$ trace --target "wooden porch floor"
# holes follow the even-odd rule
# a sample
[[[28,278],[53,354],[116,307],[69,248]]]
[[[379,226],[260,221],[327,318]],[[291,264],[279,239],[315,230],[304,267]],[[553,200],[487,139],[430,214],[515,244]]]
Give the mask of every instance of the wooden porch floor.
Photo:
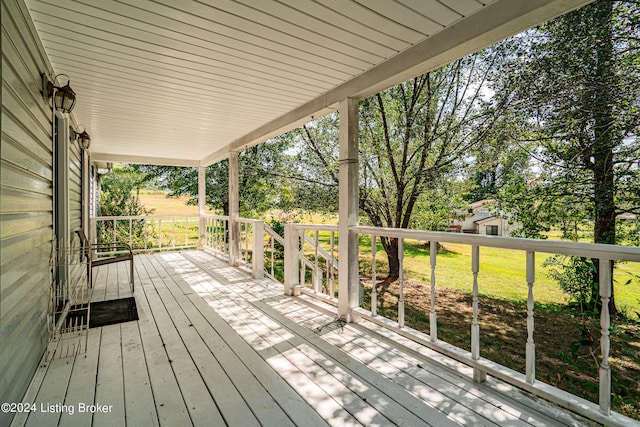
[[[269,280],[254,281],[245,273],[201,251],[136,256],[136,298],[140,320],[89,330],[88,354],[53,361],[40,367],[23,401],[36,403],[34,412],[17,414],[12,426],[233,426],[408,425],[452,426],[457,425],[520,426],[593,425],[544,402],[522,395],[509,386],[491,379],[481,385],[473,383],[466,367],[377,326],[366,323],[338,327],[330,307],[324,307],[304,297],[283,297],[281,286]],[[94,301],[130,296],[124,262],[100,267],[95,274]],[[99,405],[105,412],[90,413],[91,408],[83,405]]]

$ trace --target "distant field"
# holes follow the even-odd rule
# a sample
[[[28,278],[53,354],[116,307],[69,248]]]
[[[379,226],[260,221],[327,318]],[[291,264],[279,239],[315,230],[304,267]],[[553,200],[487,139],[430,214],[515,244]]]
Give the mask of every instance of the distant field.
[[[153,215],[198,215],[198,205],[186,205],[190,197],[185,196],[179,197],[167,197],[168,192],[141,190],[140,195],[140,201],[146,209],[154,209]]]

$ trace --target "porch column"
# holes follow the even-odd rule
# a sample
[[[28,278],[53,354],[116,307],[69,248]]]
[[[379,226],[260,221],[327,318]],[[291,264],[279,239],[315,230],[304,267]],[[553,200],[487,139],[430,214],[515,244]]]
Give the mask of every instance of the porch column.
[[[54,177],[54,230],[58,252],[57,265],[57,295],[63,300],[68,297],[68,282],[69,268],[67,256],[70,249],[69,198],[69,121],[68,114],[56,111],[53,119],[54,121]]]
[[[358,235],[350,232],[349,227],[358,225],[359,211],[358,137],[358,99],[348,98],[341,101],[339,105],[339,211],[339,222],[338,226],[339,234],[338,254],[339,264],[339,295],[338,314],[350,322],[354,321],[351,310],[359,305],[358,247]]]
[[[206,212],[206,167],[200,166],[198,169],[198,203],[199,225],[198,232],[199,240],[198,245],[199,249],[203,249],[206,244],[206,222],[204,216]]]
[[[229,225],[229,261],[230,265],[236,265],[236,261],[239,257],[239,224],[235,221],[239,216],[239,187],[238,164],[238,152],[231,152],[229,157],[228,172],[228,181]]]

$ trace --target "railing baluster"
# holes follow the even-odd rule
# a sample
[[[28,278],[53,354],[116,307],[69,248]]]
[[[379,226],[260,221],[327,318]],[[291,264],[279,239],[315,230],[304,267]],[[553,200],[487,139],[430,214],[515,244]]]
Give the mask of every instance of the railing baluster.
[[[244,226],[245,250],[245,263],[249,263],[248,251],[249,243],[249,224],[245,222]]]
[[[331,263],[330,261],[331,273],[330,284],[331,288],[330,295],[331,299],[335,299],[335,268],[334,264],[335,258],[335,231],[331,231],[330,236],[330,247]]]
[[[480,360],[480,333],[478,321],[478,314],[479,310],[478,303],[478,291],[479,255],[479,246],[475,245],[472,245],[472,263],[473,285],[473,300],[472,304],[473,308],[473,319],[471,329],[471,352],[473,360]],[[486,373],[475,367],[474,366],[473,375],[474,382],[482,382],[486,381]]]
[[[430,317],[430,337],[432,342],[437,341],[437,318],[435,308],[435,300],[436,278],[436,264],[437,248],[438,242],[431,240],[430,243],[430,256],[431,278]]]
[[[174,218],[176,217],[172,218],[172,231],[171,242],[172,247],[175,247],[175,225],[176,219]]]
[[[147,218],[143,219],[143,233],[144,245],[144,249],[146,250],[148,246],[148,242],[147,235],[148,237],[147,228]]]
[[[313,275],[314,287],[314,291],[317,293],[321,292],[320,283],[319,271],[318,260],[318,250],[319,234],[317,228],[314,233],[314,257],[315,255],[314,264],[314,271]]]
[[[117,240],[117,221],[115,218],[113,221],[113,238],[112,242],[116,242]]]
[[[274,272],[274,264],[275,242],[275,238],[272,236],[270,236],[271,250],[271,276],[274,277],[275,277]]]
[[[371,235],[371,241],[372,263],[372,282],[371,305],[371,310],[372,316],[377,316],[377,291],[376,262],[377,240],[377,235]]]
[[[222,221],[223,227],[222,241],[223,245],[223,251],[221,251],[225,254],[228,254],[229,247],[228,245],[229,241],[227,238],[228,221],[223,219]]]
[[[132,248],[133,248],[133,231],[132,226],[133,220],[131,217],[129,220],[129,243]]]
[[[300,273],[300,284],[301,288],[305,288],[306,286],[306,266],[304,262],[304,252],[305,238],[304,240],[305,229],[301,230],[298,236],[299,237],[299,241],[301,246],[300,253],[302,256],[300,260],[300,266],[301,264]]]
[[[527,309],[527,332],[526,355],[526,382],[532,385],[535,381],[535,352],[534,329],[534,305],[533,288],[535,280],[535,252],[527,251],[526,254],[526,279],[528,288]]]
[[[610,322],[609,301],[611,297],[611,277],[612,273],[610,260],[601,258],[599,261],[599,292],[602,304],[601,311],[601,346],[602,360],[600,365],[599,378],[599,403],[600,411],[605,415],[610,415],[611,399],[611,374],[609,362],[610,342]]]
[[[404,274],[403,269],[404,247],[404,239],[399,237],[398,242],[399,273],[398,282],[399,280],[399,289],[398,312],[398,321],[399,327],[404,327],[405,322],[404,289]]]

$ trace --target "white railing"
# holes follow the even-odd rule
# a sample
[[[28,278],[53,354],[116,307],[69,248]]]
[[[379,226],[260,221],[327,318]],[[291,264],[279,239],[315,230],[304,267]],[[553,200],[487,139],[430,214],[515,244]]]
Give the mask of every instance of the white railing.
[[[289,224],[285,226],[284,250],[285,266],[284,277],[285,293],[296,294],[303,292],[324,300],[333,304],[337,304],[337,278],[338,274],[337,241],[338,227],[334,225]]]
[[[350,228],[350,233],[371,237],[371,309],[355,308],[353,314],[374,322],[472,367],[474,380],[481,383],[489,374],[604,424],[618,425],[616,418],[620,415],[611,412],[611,369],[609,364],[611,319],[608,308],[611,292],[612,264],[618,261],[640,262],[640,248],[558,241],[552,241],[358,226]],[[284,237],[278,235],[271,227],[259,220],[213,215],[197,216],[159,216],[103,217],[91,218],[95,237],[129,242],[136,251],[168,250],[199,247],[228,259],[232,265],[250,267],[254,277],[260,278],[266,275],[277,280],[276,272],[282,265],[285,294],[296,295],[302,292],[334,305],[338,305],[338,257],[337,250],[338,226],[332,225],[286,224]],[[599,406],[537,380],[535,373],[536,362],[534,332],[534,293],[536,272],[535,259],[536,253],[557,254],[599,259],[599,294],[601,302],[601,361],[599,367]],[[522,284],[527,292],[526,318],[527,338],[523,344],[525,352],[525,370],[523,374],[480,356],[481,331],[479,325],[480,247],[517,250],[525,253],[525,278]],[[469,245],[471,249],[470,270],[472,283],[472,311],[470,352],[439,340],[437,324],[438,314],[437,285],[443,278],[437,271],[438,263],[437,248],[442,242]],[[405,326],[404,257],[406,240],[430,242],[429,263],[425,267],[429,276],[429,334]],[[377,244],[380,238],[396,238],[400,263],[398,286],[397,321],[381,316],[377,310],[377,281],[376,260]]]
[[[243,265],[251,268],[254,278],[262,278],[264,274],[264,222],[260,220],[241,218],[237,218],[235,221],[238,227],[239,238],[238,243],[238,256],[235,261],[237,265]]]
[[[264,222],[260,220],[243,218],[236,218],[230,221],[229,216],[209,215],[202,215],[204,229],[201,233],[202,248],[218,256],[226,258],[234,265],[251,268],[254,278],[262,278],[264,274]]]
[[[337,226],[325,226],[289,224],[285,227],[293,227],[297,236],[297,256],[296,285],[304,284],[299,290],[314,296],[319,296],[333,304],[337,304],[336,294],[338,265],[337,256]],[[281,282],[285,281],[282,274],[276,275],[276,271],[284,268],[284,255],[285,239],[274,231],[269,225],[265,223],[264,230],[266,238],[264,256],[265,273],[268,277]]]
[[[372,278],[371,310],[357,308],[355,312],[364,317],[473,367],[473,379],[479,382],[484,381],[487,373],[605,424],[610,423],[611,383],[611,369],[609,363],[610,341],[609,337],[611,323],[608,305],[611,297],[612,262],[619,261],[640,262],[640,248],[609,245],[486,236],[358,226],[351,228],[351,232],[371,236]],[[599,414],[590,402],[536,380],[535,375],[534,307],[535,253],[557,254],[599,259],[599,294],[601,301],[601,362],[599,368]],[[526,283],[521,284],[527,287],[527,339],[524,344],[526,357],[524,375],[503,366],[480,357],[480,331],[478,323],[478,307],[480,247],[502,248],[523,251],[526,259]],[[436,294],[438,275],[437,247],[439,243],[453,243],[470,245],[471,249],[472,297],[471,351],[468,352],[439,340],[437,328],[437,303]],[[424,334],[405,326],[404,299],[404,271],[403,264],[405,239],[429,242],[430,246],[429,256],[430,292],[429,334]],[[396,321],[381,317],[377,312],[376,275],[376,253],[377,241],[380,237],[398,239],[398,256],[401,261],[398,280],[399,290]]]
[[[215,255],[227,257],[229,256],[229,216],[209,215],[203,215],[204,230],[200,230],[200,234],[203,248],[214,253]]]
[[[198,244],[199,234],[199,216],[155,215],[157,216],[103,216],[91,218],[92,234],[91,238],[97,243],[123,242],[129,244],[135,252],[187,249],[196,248]]]

